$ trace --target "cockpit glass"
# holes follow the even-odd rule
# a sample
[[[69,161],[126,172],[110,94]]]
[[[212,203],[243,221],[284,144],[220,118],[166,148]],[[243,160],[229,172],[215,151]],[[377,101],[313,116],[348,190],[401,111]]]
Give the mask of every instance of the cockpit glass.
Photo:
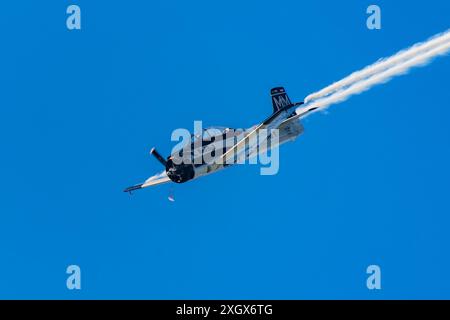
[[[202,134],[192,134],[191,137],[192,142],[193,142],[201,138],[204,140],[208,141],[215,137],[220,136],[221,136],[227,132],[232,129],[225,127],[210,127],[203,129]]]

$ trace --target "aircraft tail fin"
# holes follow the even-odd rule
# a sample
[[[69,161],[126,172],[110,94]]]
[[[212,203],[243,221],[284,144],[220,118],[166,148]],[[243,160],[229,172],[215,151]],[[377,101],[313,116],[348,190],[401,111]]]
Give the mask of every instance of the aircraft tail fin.
[[[287,106],[292,104],[284,88],[282,87],[271,88],[271,94],[273,107],[273,111],[274,113],[278,111],[280,109]]]

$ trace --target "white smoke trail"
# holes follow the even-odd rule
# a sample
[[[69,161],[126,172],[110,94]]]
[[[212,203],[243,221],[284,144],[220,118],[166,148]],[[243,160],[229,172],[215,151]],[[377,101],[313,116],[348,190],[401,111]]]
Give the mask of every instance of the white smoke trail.
[[[368,77],[376,73],[384,70],[404,61],[412,58],[421,53],[434,48],[439,45],[444,44],[450,39],[450,30],[437,35],[424,42],[416,44],[409,48],[401,51],[394,55],[388,58],[382,59],[371,65],[359,71],[353,73],[347,77],[315,93],[311,94],[305,98],[305,102],[323,97],[341,89],[354,83],[355,82]]]
[[[316,93],[311,94],[305,99],[306,105],[297,109],[297,113],[302,113],[307,109],[316,108],[323,109],[332,104],[344,101],[351,96],[366,91],[375,85],[383,83],[391,79],[392,77],[406,73],[409,69],[423,65],[429,62],[437,56],[446,54],[450,49],[450,30],[430,39],[429,41],[416,45],[389,58],[376,63],[360,71],[354,73],[340,81]]]

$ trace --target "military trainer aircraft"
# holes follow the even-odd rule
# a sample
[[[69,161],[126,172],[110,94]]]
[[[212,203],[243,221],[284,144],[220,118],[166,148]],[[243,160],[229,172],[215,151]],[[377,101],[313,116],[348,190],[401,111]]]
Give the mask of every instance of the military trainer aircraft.
[[[150,153],[164,166],[164,171],[152,176],[142,183],[125,188],[124,192],[129,192],[147,187],[169,182],[182,183],[220,170],[230,165],[238,163],[243,159],[247,159],[289,141],[295,140],[304,131],[299,119],[317,108],[311,107],[298,111],[303,102],[292,103],[283,87],[276,87],[271,90],[273,113],[266,119],[260,123],[245,130],[236,130],[224,127],[212,127],[203,129],[203,134],[192,135],[189,148],[176,151],[165,159],[153,148]],[[202,152],[209,145],[220,140],[223,146],[223,153],[215,157],[213,163],[203,161]],[[266,143],[264,148],[260,145],[261,141],[254,138],[264,129],[268,132],[273,132],[273,128],[278,134],[277,143]],[[181,156],[187,157],[190,161],[177,161]]]

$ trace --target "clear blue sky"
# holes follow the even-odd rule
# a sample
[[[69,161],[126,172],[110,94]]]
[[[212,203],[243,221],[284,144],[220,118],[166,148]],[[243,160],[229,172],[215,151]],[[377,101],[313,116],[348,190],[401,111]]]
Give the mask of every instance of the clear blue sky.
[[[382,8],[382,30],[370,31],[366,27],[368,1],[122,1],[30,1],[5,2],[0,13],[1,52],[0,91],[1,174],[0,195],[0,298],[187,298],[275,298],[297,299],[304,298],[450,298],[449,255],[450,116],[448,83],[450,57],[439,58],[430,65],[414,71],[306,119],[305,132],[296,142],[281,147],[281,166],[278,176],[259,176],[259,166],[239,166],[174,188],[176,203],[166,201],[171,188],[166,185],[128,195],[122,192],[124,187],[141,181],[162,168],[148,153],[154,145],[166,156],[174,144],[169,139],[173,128],[192,128],[194,120],[203,120],[205,124],[247,128],[271,114],[270,87],[284,85],[292,99],[297,101],[355,70],[449,28],[450,2],[433,0],[422,3],[407,1],[374,1]],[[82,269],[82,291],[66,290],[66,266],[77,263]],[[82,31],[69,31],[66,27],[66,7],[74,3],[82,8]],[[382,269],[382,291],[369,291],[366,287],[366,268],[375,263]]]

